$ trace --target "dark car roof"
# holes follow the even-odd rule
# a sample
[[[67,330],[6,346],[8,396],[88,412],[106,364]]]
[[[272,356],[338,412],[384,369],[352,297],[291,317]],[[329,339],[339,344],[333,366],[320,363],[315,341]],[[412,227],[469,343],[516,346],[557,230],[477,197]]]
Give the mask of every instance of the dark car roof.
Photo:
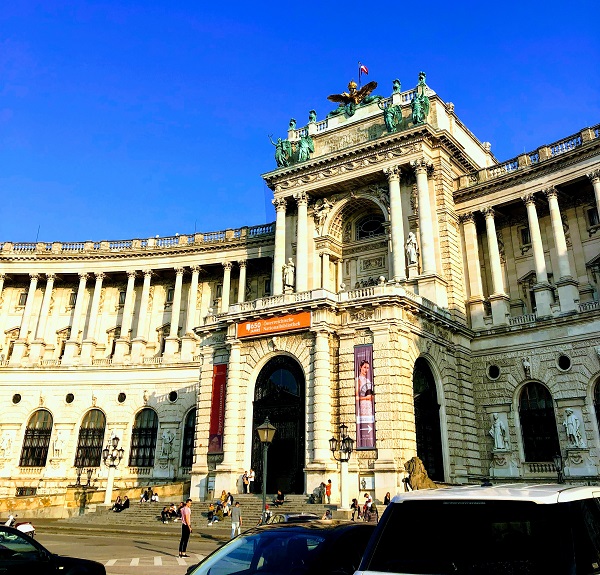
[[[297,523],[291,522],[287,523],[269,524],[258,526],[245,531],[243,535],[247,535],[265,530],[272,530],[274,529],[301,533],[307,530],[312,530],[320,532],[326,531],[327,532],[335,531],[341,533],[353,529],[366,527],[370,525],[366,523],[358,523],[347,520],[319,520]]]

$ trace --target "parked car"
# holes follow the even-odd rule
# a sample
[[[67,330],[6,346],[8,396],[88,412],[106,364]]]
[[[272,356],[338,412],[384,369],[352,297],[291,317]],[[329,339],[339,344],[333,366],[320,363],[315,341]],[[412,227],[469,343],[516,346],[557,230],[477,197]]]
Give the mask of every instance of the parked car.
[[[378,573],[454,575],[551,575],[600,574],[600,487],[581,487],[561,485],[502,485],[431,489],[396,495],[385,511],[364,555],[357,575]]]
[[[198,565],[188,570],[188,575],[227,575],[235,573],[274,575],[352,575],[358,566],[360,559],[375,526],[371,524],[335,521],[311,521],[303,523],[283,523],[256,527],[245,532],[208,556]]]
[[[276,513],[269,518],[267,522],[268,524],[287,523],[299,523],[303,522],[319,520],[320,518],[319,516],[313,513]]]
[[[56,555],[50,552],[38,542],[14,528],[0,525],[0,574],[5,575],[26,575],[30,574],[41,575],[106,575],[106,571],[103,565],[94,561]]]

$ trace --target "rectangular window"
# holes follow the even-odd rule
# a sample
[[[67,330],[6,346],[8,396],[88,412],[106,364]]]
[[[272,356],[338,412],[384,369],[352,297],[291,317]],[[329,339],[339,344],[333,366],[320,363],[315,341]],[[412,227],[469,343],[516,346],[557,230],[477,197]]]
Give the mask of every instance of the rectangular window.
[[[124,291],[120,291],[119,294],[119,305],[123,306],[125,303],[126,296],[126,292]]]
[[[18,305],[20,306],[24,306],[26,305],[27,297],[27,293],[25,292],[19,294],[19,300]]]
[[[223,287],[220,283],[216,288],[216,296],[217,298],[221,298],[222,297],[222,293]]]
[[[264,288],[264,296],[270,296],[271,294],[271,281],[270,279],[266,279],[265,281]]]
[[[172,303],[174,298],[174,288],[168,288],[167,293],[166,302],[168,303]]]
[[[69,306],[74,306],[76,302],[77,296],[76,292],[73,292],[69,294]]]
[[[28,497],[35,496],[37,492],[37,488],[35,487],[18,487],[17,486],[15,496],[20,497],[26,496]]]
[[[522,245],[527,245],[531,244],[531,239],[530,232],[529,228],[525,227],[521,229],[521,241]]]
[[[595,207],[590,209],[587,211],[588,217],[588,219],[590,227],[597,226],[600,224],[600,220],[597,208]]]

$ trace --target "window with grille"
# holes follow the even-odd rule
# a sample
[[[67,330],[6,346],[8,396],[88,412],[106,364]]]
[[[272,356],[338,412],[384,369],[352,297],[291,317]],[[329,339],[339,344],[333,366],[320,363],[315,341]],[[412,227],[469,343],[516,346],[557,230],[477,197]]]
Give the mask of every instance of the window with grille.
[[[552,396],[545,386],[536,382],[531,382],[524,387],[521,393],[519,403],[519,415],[526,462],[551,462],[556,454],[560,452],[557,427]]]
[[[71,306],[75,306],[77,298],[77,293],[75,292],[71,292],[69,295],[69,301],[68,305]]]
[[[187,415],[185,420],[183,438],[183,447],[181,461],[181,467],[191,467],[193,463],[194,440],[196,416],[196,410],[192,409]]]
[[[153,467],[157,441],[158,422],[158,418],[153,409],[145,408],[137,414],[132,432],[129,462],[129,467]]]
[[[119,294],[119,306],[124,306],[126,298],[126,291],[120,291]]]
[[[25,306],[27,301],[27,292],[23,292],[19,294],[18,306]]]
[[[82,421],[79,433],[77,449],[74,463],[75,467],[99,467],[101,462],[106,420],[103,412],[97,409],[92,409],[86,413]]]
[[[44,409],[40,409],[33,414],[30,418],[26,428],[20,460],[19,467],[45,467],[47,459],[52,431],[53,419],[49,411]]]
[[[166,302],[168,303],[172,303],[174,299],[175,288],[169,288],[167,289]]]
[[[384,221],[384,216],[381,214],[371,214],[358,221],[356,225],[356,240],[361,240],[383,235],[385,234],[385,229],[383,225]]]

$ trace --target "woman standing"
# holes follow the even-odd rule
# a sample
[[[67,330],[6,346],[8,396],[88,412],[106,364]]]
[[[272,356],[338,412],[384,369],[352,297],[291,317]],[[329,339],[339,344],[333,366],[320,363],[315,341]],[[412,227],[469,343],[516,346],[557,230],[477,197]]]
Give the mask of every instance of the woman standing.
[[[187,553],[186,555],[187,546],[192,529],[191,522],[191,507],[192,499],[187,499],[185,506],[181,510],[181,515],[182,529],[180,542],[179,549],[179,557],[188,557]]]

